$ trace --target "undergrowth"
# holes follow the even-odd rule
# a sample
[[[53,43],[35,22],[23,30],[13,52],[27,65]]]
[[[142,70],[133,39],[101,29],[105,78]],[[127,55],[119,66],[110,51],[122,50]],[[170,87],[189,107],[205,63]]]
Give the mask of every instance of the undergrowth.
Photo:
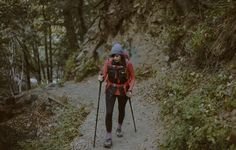
[[[156,96],[158,100],[160,98],[161,118],[165,123],[166,131],[167,131],[164,144],[160,146],[162,149],[175,150],[220,150],[224,149],[232,150],[236,148],[229,140],[231,132],[234,129],[233,122],[221,118],[222,114],[233,111],[236,107],[235,97],[236,87],[235,83],[227,73],[217,73],[213,75],[208,75],[207,74],[185,71],[177,76],[174,81],[166,77],[162,85],[159,86],[162,88],[156,89]]]
[[[166,24],[161,38],[165,39],[165,44],[168,47],[163,50],[175,61],[179,56],[185,56],[189,58],[196,65],[201,68],[205,66],[213,66],[217,65],[220,61],[229,61],[234,53],[231,49],[235,49],[235,40],[233,36],[232,36],[235,32],[234,25],[235,27],[235,17],[231,15],[235,13],[235,3],[230,1],[218,0],[213,2],[213,1],[206,2],[207,8],[203,7],[201,11],[190,11],[188,15],[184,16],[178,16],[178,14],[175,14],[178,21],[174,22],[171,20],[171,17],[164,18],[171,22],[170,24]]]
[[[79,65],[76,63],[75,56],[70,56],[66,63],[65,70],[65,80],[74,80],[78,82],[83,80],[84,78],[90,76],[88,75],[93,75],[98,73],[99,69],[100,69],[98,65],[92,58],[85,58],[87,57],[82,58],[82,59]]]
[[[70,56],[66,62],[65,69],[65,78],[64,76],[65,79],[63,80],[70,80],[74,78],[75,76],[75,72],[73,71],[76,67],[76,62],[74,58],[76,56],[71,56],[71,58]]]
[[[135,79],[139,81],[144,80],[145,80],[151,77],[156,77],[154,76],[158,73],[151,67],[153,66],[147,65],[143,65],[141,66],[136,68],[135,73]]]
[[[30,140],[25,141],[20,143],[22,149],[27,150],[67,150],[71,149],[70,144],[74,138],[80,135],[79,128],[88,113],[85,109],[86,108],[82,107],[79,109],[72,106],[69,106],[69,108],[59,109],[56,110],[55,113],[58,117],[56,120],[56,125],[48,134],[48,136],[38,137],[36,139]]]
[[[98,73],[100,68],[99,67],[95,62],[94,60],[88,60],[85,64],[81,66],[77,73],[76,77],[76,81],[81,81],[86,77],[90,75],[94,75]]]
[[[236,150],[235,140],[231,141],[232,133],[234,137],[234,133],[236,120],[232,120],[236,109],[236,82],[230,74],[223,70],[216,72],[217,69],[213,69],[214,73],[210,71],[203,72],[204,69],[211,68],[219,67],[222,63],[230,61],[233,57],[235,53],[235,39],[233,36],[235,32],[235,14],[235,2],[222,0],[212,1],[205,1],[205,5],[199,5],[199,10],[194,9],[190,10],[185,16],[180,16],[176,14],[164,18],[167,22],[159,38],[164,39],[163,50],[170,58],[169,63],[177,60],[182,57],[185,57],[191,65],[197,67],[199,72],[194,71],[186,68],[178,73],[171,73],[164,77],[152,87],[156,87],[154,96],[160,101],[160,114],[166,129],[165,139],[163,143],[160,147],[165,150]],[[176,17],[174,21],[172,16]]]

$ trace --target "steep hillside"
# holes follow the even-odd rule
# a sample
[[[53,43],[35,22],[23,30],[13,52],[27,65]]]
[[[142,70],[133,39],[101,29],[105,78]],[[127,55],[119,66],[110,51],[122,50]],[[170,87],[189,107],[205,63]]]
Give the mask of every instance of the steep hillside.
[[[120,140],[123,145],[114,149],[154,149],[158,148],[169,150],[236,150],[236,138],[236,59],[235,55],[236,43],[236,19],[235,14],[236,2],[231,0],[106,0],[75,1],[75,7],[71,1],[62,0],[58,1],[19,1],[15,0],[11,2],[1,2],[0,15],[3,21],[1,28],[0,46],[4,50],[1,54],[1,71],[5,78],[1,78],[2,88],[1,95],[14,95],[14,86],[6,90],[13,79],[12,73],[23,72],[27,77],[27,89],[30,89],[30,80],[31,74],[39,76],[44,75],[42,82],[52,81],[53,68],[57,70],[57,78],[62,76],[66,80],[85,81],[78,83],[66,82],[64,87],[42,88],[37,95],[28,93],[29,98],[13,97],[0,103],[1,112],[0,149],[13,148],[17,149],[20,145],[28,149],[42,147],[42,149],[68,149],[72,146],[78,149],[84,146],[91,146],[93,132],[90,128],[95,115],[94,99],[98,94],[86,92],[98,90],[94,85],[96,78],[85,78],[90,75],[97,75],[112,46],[116,42],[120,42],[129,53],[135,68],[137,82],[133,97],[137,99],[133,104],[139,109],[138,118],[141,135],[132,133],[131,116],[127,121],[127,131],[131,134]],[[39,49],[45,49],[45,56],[48,48],[50,51],[50,64],[48,58],[39,58]],[[98,138],[101,142],[104,129],[100,129]],[[145,135],[146,127],[150,137]],[[159,128],[163,122],[165,129]],[[164,132],[163,137],[159,137],[160,132]],[[71,93],[71,98],[68,103],[68,97]],[[82,126],[83,133],[78,130]],[[16,57],[16,61],[10,60]],[[136,137],[129,141],[130,137]],[[67,96],[62,95],[65,91]]]
[[[235,2],[219,0],[217,1],[190,1],[180,0],[158,1],[154,2],[137,0],[132,2],[131,12],[126,15],[115,18],[122,9],[126,2],[122,2],[114,7],[115,3],[111,3],[111,6],[107,9],[112,13],[107,13],[111,18],[117,20],[103,25],[106,27],[111,26],[117,32],[103,32],[107,35],[98,38],[100,42],[95,42],[95,46],[92,46],[93,54],[97,53],[102,60],[109,50],[113,42],[121,42],[126,49],[131,53],[133,61],[136,67],[140,66],[136,71],[136,75],[138,79],[143,80],[147,78],[153,78],[151,83],[144,87],[143,92],[147,97],[146,101],[159,102],[161,109],[161,117],[166,125],[166,140],[162,146],[163,148],[170,149],[235,149],[235,125],[236,121],[235,116],[236,105],[235,98],[235,57],[234,57],[236,45],[235,44]]]

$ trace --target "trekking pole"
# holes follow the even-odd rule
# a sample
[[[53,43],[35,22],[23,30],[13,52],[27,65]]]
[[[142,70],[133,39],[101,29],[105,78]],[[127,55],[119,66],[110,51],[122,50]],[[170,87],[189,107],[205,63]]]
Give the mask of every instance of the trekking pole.
[[[95,147],[96,135],[97,126],[98,118],[99,107],[100,99],[101,91],[102,81],[99,81],[99,89],[98,98],[97,109],[96,120],[95,129],[94,138],[93,147]]]
[[[136,128],[134,116],[132,107],[131,100],[129,97],[128,100],[130,105],[132,116],[134,127],[136,133],[137,131],[137,129]]]

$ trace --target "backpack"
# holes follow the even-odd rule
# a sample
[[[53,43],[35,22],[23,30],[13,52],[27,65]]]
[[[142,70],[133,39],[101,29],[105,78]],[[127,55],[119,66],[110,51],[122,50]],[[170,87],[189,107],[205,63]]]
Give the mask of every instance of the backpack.
[[[127,64],[126,62],[126,66],[122,65],[116,64],[112,61],[110,61],[110,63],[108,65],[108,80],[112,83],[119,84],[123,84],[127,82],[129,78],[127,77],[129,77],[127,67],[128,62]]]

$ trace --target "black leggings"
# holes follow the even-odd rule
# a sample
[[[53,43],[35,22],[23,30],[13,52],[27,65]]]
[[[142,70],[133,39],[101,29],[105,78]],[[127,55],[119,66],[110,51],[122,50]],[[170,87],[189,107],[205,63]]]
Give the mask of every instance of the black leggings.
[[[116,98],[118,98],[118,108],[119,112],[118,121],[119,124],[122,124],[125,116],[125,107],[127,102],[127,98],[124,94],[124,96],[119,96],[108,94],[106,94],[106,119],[105,117],[106,128],[107,132],[111,132],[112,130],[112,118],[114,106]]]

